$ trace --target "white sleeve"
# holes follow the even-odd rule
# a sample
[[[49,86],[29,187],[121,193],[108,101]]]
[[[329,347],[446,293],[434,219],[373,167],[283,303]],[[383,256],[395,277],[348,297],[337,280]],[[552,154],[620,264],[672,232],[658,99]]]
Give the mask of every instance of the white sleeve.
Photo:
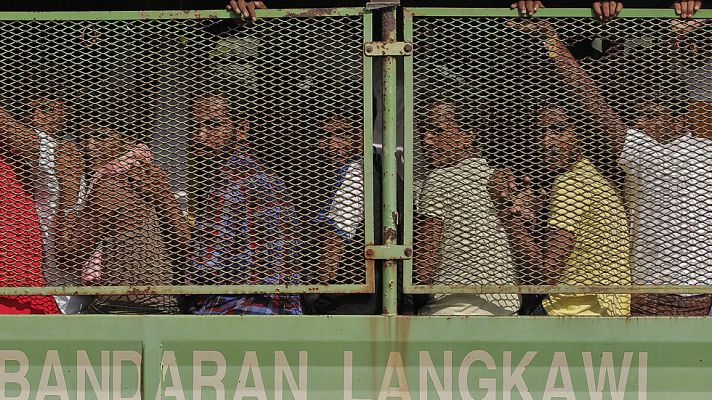
[[[456,182],[456,178],[447,173],[445,169],[437,169],[432,171],[426,180],[421,194],[419,199],[418,208],[419,213],[432,217],[443,218],[450,208],[450,201],[452,197],[452,183]]]
[[[337,190],[332,204],[331,211],[332,216],[337,228],[350,238],[354,235],[363,219],[364,213],[364,191],[363,168],[362,164],[358,163],[351,166],[346,173],[342,184]]]
[[[644,141],[645,134],[634,129],[628,129],[626,132],[624,145],[619,158],[619,164],[626,167],[633,169],[639,164],[640,157],[640,153],[643,149],[645,140]]]

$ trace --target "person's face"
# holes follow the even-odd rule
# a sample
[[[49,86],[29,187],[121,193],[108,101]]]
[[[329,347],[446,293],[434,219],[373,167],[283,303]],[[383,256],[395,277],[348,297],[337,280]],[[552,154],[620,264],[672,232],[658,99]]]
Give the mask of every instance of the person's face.
[[[678,126],[670,111],[662,105],[648,102],[641,104],[638,108],[638,117],[635,122],[636,128],[644,133],[657,140],[664,141],[674,138],[680,131]]]
[[[329,119],[325,122],[323,128],[325,134],[320,145],[336,162],[345,162],[351,159],[361,153],[362,141],[363,136],[361,130],[351,125],[348,120],[338,117]]]
[[[474,132],[467,132],[463,131],[457,120],[455,108],[453,104],[444,102],[438,102],[429,106],[427,112],[425,126],[421,129],[422,141],[426,152],[430,155],[432,163],[436,166],[443,166],[459,161],[460,155],[470,148],[475,137]]]
[[[545,163],[549,169],[556,171],[561,171],[568,170],[576,162],[579,152],[576,137],[575,126],[562,108],[544,108],[539,115],[539,123],[543,130],[542,142],[541,145]]]
[[[56,134],[64,128],[66,120],[66,106],[64,102],[60,100],[52,100],[44,98],[40,98],[31,102],[32,111],[30,121],[31,126],[52,135]]]
[[[123,141],[119,133],[114,130],[107,128],[86,128],[84,132],[87,138],[85,145],[89,158],[92,163],[100,163],[103,161],[108,161],[120,156],[123,152],[127,151]]]
[[[227,146],[233,138],[236,133],[235,127],[230,117],[229,104],[225,98],[218,96],[210,96],[199,99],[196,103],[194,110],[194,115],[196,127],[194,138],[196,143],[209,149],[216,150],[221,150]],[[239,140],[243,138],[236,138]]]

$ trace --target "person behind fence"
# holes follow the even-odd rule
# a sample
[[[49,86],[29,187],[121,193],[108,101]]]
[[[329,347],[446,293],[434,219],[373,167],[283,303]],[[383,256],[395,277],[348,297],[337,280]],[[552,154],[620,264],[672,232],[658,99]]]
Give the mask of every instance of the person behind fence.
[[[709,221],[712,213],[712,199],[709,193],[709,180],[712,175],[712,141],[692,133],[681,118],[674,115],[671,109],[675,104],[674,96],[667,95],[668,87],[661,87],[654,97],[639,99],[634,126],[629,130],[595,83],[579,65],[550,26],[542,25],[546,43],[560,73],[572,88],[582,93],[583,104],[592,116],[596,117],[604,127],[604,135],[617,159],[626,172],[627,201],[632,217],[631,229],[634,235],[633,263],[635,283],[655,285],[706,285],[712,283],[712,245],[709,240],[712,225]],[[632,311],[634,315],[707,315],[712,305],[712,295],[641,294],[633,296]]]
[[[297,270],[300,242],[293,233],[296,215],[283,180],[260,163],[253,155],[247,141],[250,128],[249,121],[238,121],[232,114],[234,110],[228,97],[219,93],[198,96],[192,110],[195,129],[193,138],[197,150],[213,156],[218,166],[216,173],[200,184],[208,187],[202,214],[197,216],[197,222],[193,232],[194,250],[190,263],[191,283],[211,285],[270,285],[299,283],[300,275]],[[282,314],[301,315],[302,311],[300,295],[276,294],[226,295],[196,295],[189,310],[195,314],[228,314],[251,315]]]
[[[435,100],[429,102],[425,123],[421,129],[424,151],[430,155],[434,168],[427,177],[417,205],[418,218],[415,251],[415,274],[420,284],[467,285],[491,284],[496,285],[516,285],[516,270],[505,229],[498,219],[488,186],[494,170],[481,155],[476,143],[476,131],[468,125],[462,113],[474,111],[464,109],[454,100]],[[437,294],[420,310],[421,314],[438,315],[512,315],[520,308],[520,298],[515,294]]]
[[[0,285],[9,287],[18,286],[27,287],[46,286],[43,268],[46,259],[43,258],[46,228],[41,225],[38,209],[33,198],[34,193],[32,183],[26,180],[32,179],[34,170],[41,159],[40,154],[41,143],[39,135],[33,128],[17,120],[11,113],[0,107],[0,131],[2,135],[0,142],[0,197],[2,201],[0,208],[0,279]],[[53,296],[0,296],[0,314],[57,314],[61,312]]]
[[[540,141],[544,164],[555,178],[551,191],[548,195],[547,226],[545,241],[536,241],[532,234],[530,221],[537,215],[537,203],[545,196],[534,194],[529,187],[517,188],[512,185],[500,185],[500,198],[509,205],[508,230],[514,233],[514,248],[524,253],[527,264],[540,267],[540,273],[546,284],[579,286],[594,285],[629,285],[631,281],[628,222],[627,215],[618,188],[585,155],[579,132],[588,130],[582,122],[586,118],[553,102],[552,105],[540,109],[537,116],[539,126],[543,131]],[[630,296],[626,294],[549,294],[542,303],[529,312],[535,315],[576,316],[626,316],[630,314]],[[501,180],[511,182],[513,178],[504,176]]]
[[[187,247],[189,239],[187,223],[183,217],[177,200],[171,191],[167,175],[155,162],[148,146],[133,141],[108,126],[89,124],[82,128],[85,138],[85,148],[91,167],[91,173],[81,189],[76,206],[60,211],[57,221],[57,249],[63,268],[76,270],[85,285],[131,286],[157,286],[170,285],[174,282],[173,261],[181,256],[171,250]],[[89,313],[180,313],[179,297],[171,295],[96,295],[87,309]]]
[[[318,212],[315,222],[324,234],[319,246],[323,248],[319,264],[322,275],[322,283],[338,283],[339,279],[363,276],[365,269],[363,254],[364,232],[364,177],[363,134],[360,121],[339,113],[333,113],[324,121],[318,147],[330,158],[330,164],[334,170],[332,189],[325,203]],[[309,312],[316,314],[346,314],[357,315],[380,314],[382,309],[381,266],[376,264],[375,278],[376,291],[371,294],[320,294]],[[382,208],[380,189],[382,168],[379,155],[374,150],[373,155],[374,198],[374,209],[378,210]],[[402,293],[402,266],[399,265],[398,304],[399,314],[413,314],[412,298]],[[380,243],[382,235],[380,213],[376,211],[373,225],[375,242]],[[398,197],[402,199],[401,189]]]
[[[76,203],[84,165],[79,148],[73,140],[64,134],[71,122],[69,107],[66,101],[51,95],[40,95],[30,102],[30,114],[27,122],[39,139],[39,148],[37,162],[33,163],[31,175],[34,199],[43,235],[43,268],[48,285],[59,286],[75,285],[80,283],[58,269],[55,251],[56,234],[53,224],[58,208]],[[62,296],[54,296],[61,311],[68,314],[78,313],[86,309],[88,298],[84,296]]]

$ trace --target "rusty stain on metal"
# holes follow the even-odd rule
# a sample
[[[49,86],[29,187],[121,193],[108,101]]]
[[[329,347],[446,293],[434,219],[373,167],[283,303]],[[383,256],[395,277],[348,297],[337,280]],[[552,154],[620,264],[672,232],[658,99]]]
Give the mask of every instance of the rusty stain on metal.
[[[314,8],[298,12],[291,12],[286,14],[287,17],[312,17],[327,16],[335,13],[339,9],[335,8]]]
[[[397,349],[401,354],[403,358],[404,365],[408,365],[408,345],[410,342],[410,338],[411,324],[413,316],[402,316],[395,318],[396,328],[396,345]]]
[[[369,258],[373,258],[374,254],[374,250],[372,249],[367,249],[365,252],[366,257]]]
[[[397,234],[396,229],[392,228],[389,227],[384,230],[384,241],[388,242],[392,240],[393,241],[397,240]]]
[[[393,211],[391,215],[392,221],[394,226],[397,226],[399,222],[399,215],[397,211]]]
[[[395,32],[396,30],[396,20],[397,19],[393,18],[384,17],[383,20],[383,32]],[[384,13],[390,14],[394,13],[394,9],[389,10]]]
[[[189,19],[215,19],[220,18],[220,15],[214,11],[206,13],[202,10],[179,10],[181,11],[161,12],[157,14],[144,11],[139,11],[138,15],[139,19],[180,19],[184,18]]]
[[[155,294],[151,287],[150,287],[143,289],[138,287],[134,287],[130,286],[126,292],[127,295],[146,295]]]
[[[413,253],[413,252],[412,248],[409,247],[404,250],[404,255],[407,257],[412,257]]]

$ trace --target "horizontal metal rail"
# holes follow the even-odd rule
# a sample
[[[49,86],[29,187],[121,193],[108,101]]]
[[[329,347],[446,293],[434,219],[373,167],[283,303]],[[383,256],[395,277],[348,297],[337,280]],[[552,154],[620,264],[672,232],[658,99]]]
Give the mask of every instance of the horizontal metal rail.
[[[427,17],[520,17],[518,10],[514,10],[502,8],[440,8],[412,7],[414,8],[404,8],[405,16]],[[595,17],[593,10],[589,8],[545,8],[537,11],[536,18],[558,17],[585,18]],[[673,9],[623,9],[617,18],[680,18]],[[697,11],[693,18],[698,19],[712,18],[712,10],[707,9]]]
[[[159,11],[88,11],[66,12],[0,12],[0,20],[30,21],[79,20],[162,20],[179,19],[225,19],[242,17],[226,10],[164,10]],[[299,18],[339,16],[355,16],[364,14],[364,8],[317,8],[315,9],[279,9],[257,10],[257,18],[276,18],[295,17]]]

